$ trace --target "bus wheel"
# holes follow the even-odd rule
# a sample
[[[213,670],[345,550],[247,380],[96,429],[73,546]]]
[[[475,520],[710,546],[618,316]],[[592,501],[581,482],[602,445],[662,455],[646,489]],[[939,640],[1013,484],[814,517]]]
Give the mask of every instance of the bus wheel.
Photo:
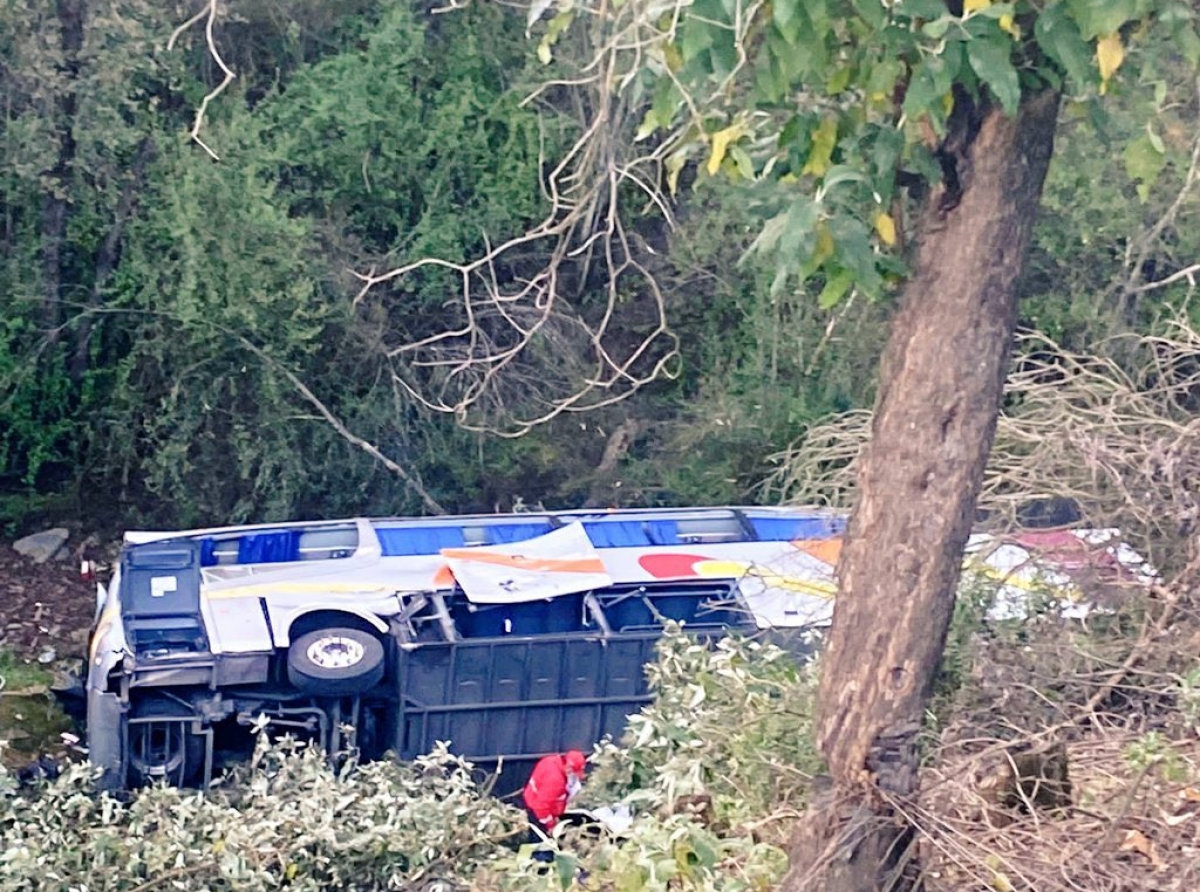
[[[340,696],[361,693],[376,685],[384,675],[384,652],[381,642],[373,634],[352,628],[327,628],[313,631],[294,639],[289,648],[287,658],[288,677],[291,684],[300,690],[316,695]]]
[[[163,781],[176,786],[187,785],[199,779],[205,760],[205,741],[203,736],[191,732],[190,721],[172,717],[180,712],[166,703],[160,712],[162,719],[128,722],[130,784],[135,787]]]

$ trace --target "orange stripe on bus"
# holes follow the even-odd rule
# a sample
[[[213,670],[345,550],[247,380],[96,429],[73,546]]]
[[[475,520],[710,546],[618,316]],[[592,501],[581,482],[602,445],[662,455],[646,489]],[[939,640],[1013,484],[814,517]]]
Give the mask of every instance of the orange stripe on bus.
[[[606,569],[602,561],[598,558],[563,559],[553,558],[531,558],[523,556],[512,556],[478,551],[473,549],[443,549],[441,553],[443,557],[537,572],[592,573],[605,573]]]

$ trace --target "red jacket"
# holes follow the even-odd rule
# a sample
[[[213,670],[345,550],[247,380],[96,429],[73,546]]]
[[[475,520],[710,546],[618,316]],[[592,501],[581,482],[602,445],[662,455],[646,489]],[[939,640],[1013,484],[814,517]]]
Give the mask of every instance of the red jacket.
[[[536,763],[530,778],[523,791],[523,799],[530,812],[548,831],[552,830],[566,809],[569,798],[568,778],[569,774],[579,776],[574,772],[570,771],[565,754],[552,754],[542,758]]]

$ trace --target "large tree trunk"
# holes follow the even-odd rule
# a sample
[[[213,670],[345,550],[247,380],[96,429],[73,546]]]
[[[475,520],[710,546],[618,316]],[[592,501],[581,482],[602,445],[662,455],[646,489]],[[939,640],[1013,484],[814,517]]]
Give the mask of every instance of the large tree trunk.
[[[59,340],[63,311],[64,271],[68,265],[67,252],[67,233],[70,204],[68,196],[76,151],[74,132],[77,103],[77,83],[85,26],[85,0],[58,0],[59,40],[62,57],[58,69],[62,81],[55,86],[59,91],[53,100],[52,113],[57,132],[58,142],[55,165],[44,174],[47,185],[42,201],[40,243],[43,289],[42,321],[51,342]]]
[[[917,791],[916,737],[945,642],[965,545],[996,422],[1016,315],[1016,290],[1053,144],[1059,97],[1046,91],[1025,100],[1015,119],[990,106],[956,116],[943,148],[948,176],[926,201],[914,275],[905,289],[884,356],[871,442],[861,464],[858,499],[839,566],[840,585],[818,694],[818,743],[832,781],[829,791],[813,804],[796,838],[785,892],[816,888],[828,892],[910,889],[919,882],[913,859],[914,830],[897,807]]]

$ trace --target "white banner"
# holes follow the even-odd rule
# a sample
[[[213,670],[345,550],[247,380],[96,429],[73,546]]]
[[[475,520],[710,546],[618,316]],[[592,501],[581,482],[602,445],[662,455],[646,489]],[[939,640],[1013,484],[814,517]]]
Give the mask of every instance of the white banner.
[[[581,523],[572,523],[539,537],[508,545],[445,549],[440,552],[445,557],[456,580],[471,601],[478,603],[519,603],[545,599],[611,585],[612,580]]]

